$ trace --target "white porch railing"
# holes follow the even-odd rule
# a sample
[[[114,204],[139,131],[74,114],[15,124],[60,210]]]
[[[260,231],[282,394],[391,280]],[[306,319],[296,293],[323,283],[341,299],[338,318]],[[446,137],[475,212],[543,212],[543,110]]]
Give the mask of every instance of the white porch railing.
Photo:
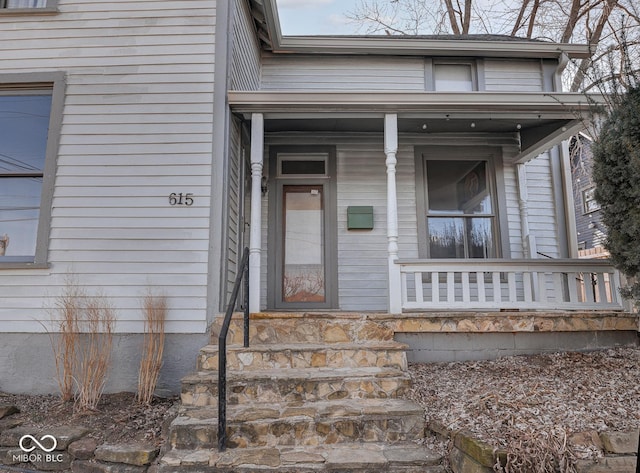
[[[402,309],[406,310],[479,309],[491,310],[508,309],[534,310],[624,310],[623,300],[619,294],[620,275],[608,261],[563,259],[517,260],[487,259],[479,260],[438,259],[434,260],[424,260],[400,261]]]

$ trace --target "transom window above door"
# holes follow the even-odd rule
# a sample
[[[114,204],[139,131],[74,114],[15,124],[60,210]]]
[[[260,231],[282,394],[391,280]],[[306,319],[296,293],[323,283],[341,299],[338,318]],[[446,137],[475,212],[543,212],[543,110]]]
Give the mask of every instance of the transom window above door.
[[[427,245],[430,258],[492,258],[496,256],[495,206],[492,195],[488,161],[480,160],[436,160],[430,159],[425,161],[426,187],[426,211]]]

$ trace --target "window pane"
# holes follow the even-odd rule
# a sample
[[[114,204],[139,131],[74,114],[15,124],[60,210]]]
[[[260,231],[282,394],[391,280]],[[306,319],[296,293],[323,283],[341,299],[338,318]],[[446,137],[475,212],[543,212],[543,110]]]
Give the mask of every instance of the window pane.
[[[325,302],[324,235],[323,221],[324,217],[322,188],[318,186],[284,186],[285,225],[284,232],[284,265],[282,293],[284,302]]]
[[[473,91],[472,68],[470,64],[436,64],[434,67],[434,75],[435,91]]]
[[[283,160],[281,164],[281,175],[326,175],[325,166],[325,161],[307,160]]]
[[[20,256],[34,257],[35,253],[38,220],[39,214],[42,183],[42,178],[0,178],[0,242],[0,257]]]
[[[49,119],[51,107],[51,95],[23,95],[21,96],[0,96],[0,176],[6,171],[15,172],[42,172],[44,167]]]
[[[469,253],[469,258],[491,258],[495,257],[495,252],[493,240],[492,222],[492,218],[466,218],[466,227],[467,245]]]
[[[462,161],[426,160],[427,178],[428,211],[430,215],[437,214],[492,214],[492,207],[487,180],[487,167],[485,161]]]
[[[42,8],[46,7],[46,0],[7,0],[6,8]]]
[[[464,247],[464,218],[428,218],[429,245],[431,258],[465,258]]]

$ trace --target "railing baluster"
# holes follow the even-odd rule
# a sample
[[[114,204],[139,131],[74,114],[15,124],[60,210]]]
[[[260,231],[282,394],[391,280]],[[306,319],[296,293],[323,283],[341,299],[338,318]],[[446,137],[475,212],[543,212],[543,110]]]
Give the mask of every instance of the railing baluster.
[[[523,272],[523,279],[524,297],[524,301],[527,302],[531,302],[533,301],[532,278],[532,277],[531,273],[527,272]]]
[[[486,301],[485,285],[484,272],[480,271],[476,272],[477,285],[478,295],[478,301],[481,303],[487,302]]]
[[[416,298],[416,302],[423,303],[424,301],[423,291],[422,280],[422,274],[421,272],[417,272],[415,273],[414,274],[414,279]]]
[[[431,275],[431,280],[432,288],[431,286],[432,296],[432,302],[437,304],[440,300],[440,290],[439,273],[437,272],[432,272]]]
[[[455,302],[455,276],[454,272],[449,271],[451,272],[447,272],[447,302]]]
[[[516,276],[515,272],[511,271],[507,274],[509,294],[509,302],[517,302],[517,293],[516,280]]]
[[[502,301],[502,292],[500,276],[500,272],[495,272],[495,270],[492,274],[493,294],[493,296],[494,302],[498,303]]]
[[[584,284],[585,288],[585,292],[586,302],[590,304],[595,304],[595,287],[593,275],[591,272],[584,272],[583,275]]]
[[[463,302],[470,302],[470,297],[469,276],[469,272],[465,271],[461,273],[462,285],[462,298]]]
[[[569,291],[569,298],[568,303],[574,303],[579,302],[577,282],[578,274],[576,273],[567,273],[567,279]]]
[[[605,277],[604,273],[600,272],[597,275],[597,280],[598,292],[599,298],[598,303],[602,305],[607,305],[607,289],[605,283]]]

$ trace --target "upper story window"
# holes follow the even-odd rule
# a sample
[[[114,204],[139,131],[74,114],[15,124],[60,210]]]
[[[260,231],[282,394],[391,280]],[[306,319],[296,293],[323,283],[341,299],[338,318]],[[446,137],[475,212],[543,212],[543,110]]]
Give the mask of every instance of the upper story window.
[[[53,13],[57,11],[57,6],[58,0],[0,0],[0,14],[9,14],[13,13],[17,14],[33,12],[48,13]]]
[[[46,263],[46,259],[54,172],[60,119],[55,85],[34,85],[32,89],[25,83],[14,84],[4,89],[0,86],[0,267],[6,263]]]
[[[474,91],[478,89],[474,64],[470,62],[462,63],[434,62],[433,66],[434,88],[436,91],[461,92]]]
[[[601,207],[595,198],[595,186],[582,190],[583,212],[585,214],[600,210]]]

